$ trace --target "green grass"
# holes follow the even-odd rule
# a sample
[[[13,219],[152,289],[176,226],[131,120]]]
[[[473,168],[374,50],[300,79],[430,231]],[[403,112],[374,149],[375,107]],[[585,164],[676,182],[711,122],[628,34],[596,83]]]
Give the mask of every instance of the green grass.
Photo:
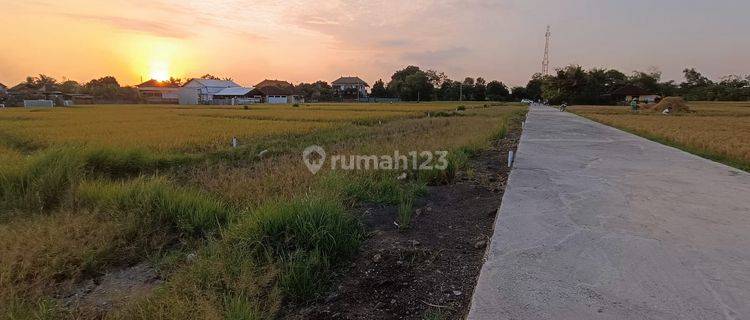
[[[317,297],[328,289],[332,268],[348,260],[358,249],[363,237],[362,229],[357,220],[347,212],[340,199],[309,195],[289,202],[273,201],[247,214],[226,230],[221,239],[214,240],[197,253],[198,261],[178,271],[160,292],[136,304],[126,313],[138,318],[146,318],[165,313],[171,318],[183,314],[201,318],[211,318],[213,314],[222,317],[235,317],[246,313],[256,318],[268,318],[267,314],[273,314],[283,300],[290,302],[305,302]],[[188,301],[201,301],[191,305]]]
[[[232,210],[219,200],[197,191],[173,186],[163,178],[150,179],[138,178],[133,180],[118,182],[112,182],[100,180],[83,182],[78,188],[76,197],[78,206],[105,213],[120,219],[125,218],[135,225],[140,225],[145,230],[156,227],[162,226],[173,229],[177,232],[193,236],[204,236],[224,225],[230,217]]]
[[[94,149],[81,147],[62,147],[46,150],[36,155],[24,163],[16,166],[6,166],[0,167],[0,208],[8,210],[41,212],[54,209],[70,198],[70,192],[79,183],[89,177],[123,178],[149,172],[153,172],[161,168],[168,168],[178,163],[183,163],[187,161],[186,157],[173,156],[167,157],[158,156],[143,150]]]

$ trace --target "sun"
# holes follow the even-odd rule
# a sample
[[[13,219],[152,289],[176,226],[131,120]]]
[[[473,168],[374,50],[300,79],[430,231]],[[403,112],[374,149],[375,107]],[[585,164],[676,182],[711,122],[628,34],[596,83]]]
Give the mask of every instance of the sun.
[[[153,79],[160,81],[165,81],[170,79],[169,66],[168,62],[162,61],[152,61],[150,67],[149,76]]]

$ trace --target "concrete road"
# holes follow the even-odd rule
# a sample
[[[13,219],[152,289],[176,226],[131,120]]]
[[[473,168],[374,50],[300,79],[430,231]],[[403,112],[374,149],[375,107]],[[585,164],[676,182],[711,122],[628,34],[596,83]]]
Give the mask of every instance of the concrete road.
[[[547,107],[532,107],[520,143],[516,160],[496,223],[494,235],[474,295],[468,319],[750,319],[750,174],[566,113]]]

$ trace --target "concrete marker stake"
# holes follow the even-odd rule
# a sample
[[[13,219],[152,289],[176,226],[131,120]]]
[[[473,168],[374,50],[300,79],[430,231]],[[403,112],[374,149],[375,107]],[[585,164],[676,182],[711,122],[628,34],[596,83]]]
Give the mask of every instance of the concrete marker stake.
[[[514,161],[514,152],[511,150],[510,149],[508,156],[508,166],[509,168],[513,166],[512,165]]]

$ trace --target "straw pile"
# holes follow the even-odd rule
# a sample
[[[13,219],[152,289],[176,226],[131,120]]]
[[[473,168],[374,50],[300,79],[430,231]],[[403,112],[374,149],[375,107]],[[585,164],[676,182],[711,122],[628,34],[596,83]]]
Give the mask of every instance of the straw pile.
[[[665,97],[657,104],[650,109],[656,112],[662,112],[670,107],[672,113],[683,112],[690,112],[690,110],[683,98],[679,97]]]

